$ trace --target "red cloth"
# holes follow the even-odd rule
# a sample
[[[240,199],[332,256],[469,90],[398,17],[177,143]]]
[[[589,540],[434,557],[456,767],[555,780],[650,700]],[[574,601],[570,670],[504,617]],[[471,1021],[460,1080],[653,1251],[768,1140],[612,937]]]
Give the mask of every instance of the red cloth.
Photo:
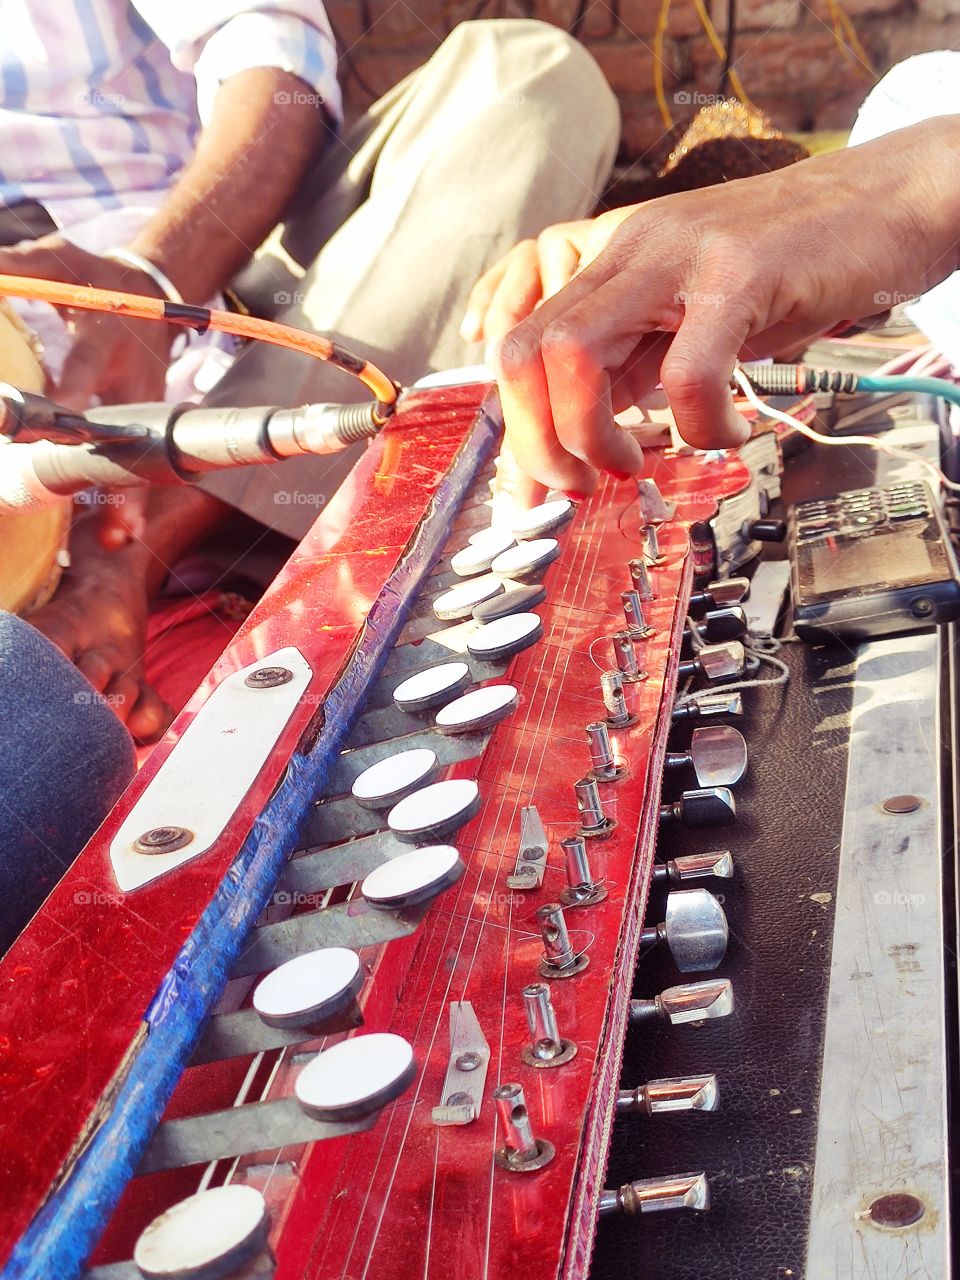
[[[219,657],[253,606],[241,596],[214,588],[197,595],[158,598],[151,607],[146,640],[145,677],[163,699],[178,713]],[[137,749],[138,765],[142,765],[152,751],[152,745]]]

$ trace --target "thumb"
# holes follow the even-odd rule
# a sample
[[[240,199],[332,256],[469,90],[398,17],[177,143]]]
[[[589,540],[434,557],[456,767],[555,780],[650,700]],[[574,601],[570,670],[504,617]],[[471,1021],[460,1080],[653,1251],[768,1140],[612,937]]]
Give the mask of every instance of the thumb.
[[[721,308],[710,300],[686,306],[684,317],[661,365],[661,382],[674,415],[679,433],[688,444],[701,449],[733,448],[745,443],[750,434],[750,426],[734,409],[730,383],[732,372],[751,330],[750,319],[731,308]]]
[[[56,390],[58,400],[66,407],[81,413],[87,409],[100,388],[111,356],[111,344],[105,341],[95,342],[85,336],[76,336],[66,356]]]
[[[21,276],[29,276],[72,284],[79,283],[88,272],[84,270],[84,264],[90,256],[58,234],[52,234],[34,241],[0,249],[0,273]]]

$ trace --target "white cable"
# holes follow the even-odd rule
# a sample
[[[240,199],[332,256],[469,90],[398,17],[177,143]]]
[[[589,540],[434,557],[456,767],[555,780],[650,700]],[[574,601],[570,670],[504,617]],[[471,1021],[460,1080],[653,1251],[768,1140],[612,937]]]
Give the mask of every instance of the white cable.
[[[861,445],[873,448],[889,456],[915,464],[920,464],[932,474],[938,484],[954,492],[960,492],[960,483],[950,481],[936,464],[905,449],[889,445],[877,437],[866,435],[847,435],[840,437],[827,436],[817,431],[790,414],[775,408],[764,401],[758,396],[745,373],[738,365],[733,372],[733,376],[749,403],[763,415],[788,425],[817,443],[829,446]]]

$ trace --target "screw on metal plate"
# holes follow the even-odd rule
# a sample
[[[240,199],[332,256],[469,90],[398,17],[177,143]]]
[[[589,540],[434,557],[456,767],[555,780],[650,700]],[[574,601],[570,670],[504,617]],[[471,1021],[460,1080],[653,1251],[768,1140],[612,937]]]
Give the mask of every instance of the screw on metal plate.
[[[164,854],[176,851],[184,847],[194,839],[194,833],[180,826],[169,825],[150,829],[138,836],[133,845],[135,851],[144,854]]]
[[[432,1108],[431,1119],[436,1126],[465,1125],[476,1120],[480,1112],[490,1056],[490,1051],[470,1001],[451,1002],[449,1007],[450,1029],[450,1056],[441,1094],[441,1104]]]
[[[531,1126],[522,1085],[513,1082],[500,1085],[493,1093],[505,1139],[504,1146],[495,1153],[495,1162],[499,1167],[510,1172],[520,1173],[533,1172],[541,1168],[552,1160],[555,1154],[555,1148],[548,1140],[535,1138]]]
[[[540,887],[546,866],[548,847],[548,839],[537,810],[534,806],[524,806],[521,811],[519,851],[513,872],[506,877],[507,886],[512,889],[531,890]]]
[[[282,666],[266,666],[254,670],[245,677],[244,684],[251,689],[265,689],[277,687],[286,684],[294,677],[291,670]]]
[[[869,1205],[866,1216],[874,1225],[888,1229],[902,1229],[916,1224],[925,1215],[925,1206],[917,1196],[907,1193],[889,1193],[878,1197]]]
[[[903,815],[917,811],[923,804],[922,799],[915,795],[903,794],[890,797],[883,801],[881,807],[883,812],[893,815]]]

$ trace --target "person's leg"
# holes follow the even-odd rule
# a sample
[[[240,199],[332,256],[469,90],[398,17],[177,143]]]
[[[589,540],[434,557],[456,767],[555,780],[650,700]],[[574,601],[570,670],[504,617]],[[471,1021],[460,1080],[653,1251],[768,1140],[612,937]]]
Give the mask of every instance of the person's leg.
[[[84,846],[134,774],[133,740],[103,698],[51,642],[21,618],[0,612],[0,721],[4,726],[0,749],[0,955],[7,949]]]
[[[283,248],[296,261],[320,252],[300,283],[277,268],[271,280],[297,299],[281,315],[285,322],[333,334],[406,384],[427,372],[475,361],[482,353],[463,344],[458,331],[470,290],[479,275],[519,240],[534,235],[553,222],[584,216],[592,209],[613,163],[619,136],[619,113],[614,96],[588,51],[559,29],[539,22],[504,20],[466,23],[457,28],[427,64],[384,99],[346,140],[345,155],[327,171],[325,192],[308,213],[302,212],[283,233]],[[302,356],[253,344],[210,395],[208,403],[237,404],[360,399],[368,393],[354,380]],[[307,459],[213,477],[203,486],[262,521],[298,538],[309,525],[312,506],[275,502],[277,491],[294,489],[331,494],[357,457],[352,451],[334,458]]]

